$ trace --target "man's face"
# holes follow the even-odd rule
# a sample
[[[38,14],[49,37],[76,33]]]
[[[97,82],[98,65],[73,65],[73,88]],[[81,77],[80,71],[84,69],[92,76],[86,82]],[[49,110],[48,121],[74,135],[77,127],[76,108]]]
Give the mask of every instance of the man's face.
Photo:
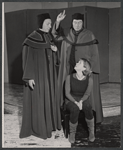
[[[51,19],[45,19],[42,26],[43,31],[48,32],[49,32],[49,31],[51,28]]]
[[[73,22],[73,27],[75,31],[77,31],[81,30],[83,25],[83,21],[82,20],[78,20],[74,19]]]

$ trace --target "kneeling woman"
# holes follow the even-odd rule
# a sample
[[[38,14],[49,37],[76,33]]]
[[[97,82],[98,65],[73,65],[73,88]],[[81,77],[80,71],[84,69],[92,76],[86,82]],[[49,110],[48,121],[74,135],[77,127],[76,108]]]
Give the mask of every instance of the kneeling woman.
[[[66,108],[70,113],[70,123],[69,121],[70,132],[69,139],[70,143],[74,143],[75,141],[75,136],[76,130],[78,123],[78,119],[80,111],[82,109],[85,114],[85,120],[86,120],[89,132],[89,141],[93,142],[95,140],[94,129],[94,120],[92,108],[91,103],[89,97],[92,90],[93,84],[93,80],[91,77],[91,66],[88,60],[87,60],[83,58],[79,60],[79,61],[74,68],[76,71],[76,73],[72,74],[67,76],[65,85],[65,89],[66,101],[65,99]]]

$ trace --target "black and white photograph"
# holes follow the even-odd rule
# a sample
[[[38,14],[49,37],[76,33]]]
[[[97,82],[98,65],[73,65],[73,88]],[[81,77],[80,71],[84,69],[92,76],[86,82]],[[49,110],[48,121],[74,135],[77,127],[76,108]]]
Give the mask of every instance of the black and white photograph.
[[[89,2],[78,1],[74,2],[47,2],[43,1],[35,2],[2,2],[2,148],[89,148],[121,148],[121,88],[121,2],[114,1],[112,2]]]

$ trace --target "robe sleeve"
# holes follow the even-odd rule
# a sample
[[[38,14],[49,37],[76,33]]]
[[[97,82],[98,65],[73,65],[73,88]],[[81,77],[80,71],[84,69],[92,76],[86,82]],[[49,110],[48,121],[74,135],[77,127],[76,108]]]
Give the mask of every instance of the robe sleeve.
[[[60,27],[60,23],[58,27],[57,24],[57,22],[55,22],[52,29],[52,34],[54,37],[56,41],[60,41],[63,40],[64,32],[61,26]],[[57,28],[56,30],[56,25],[57,27]]]
[[[55,59],[56,57],[55,62],[55,66],[59,66],[60,64],[59,51],[58,49],[55,55],[56,55]]]
[[[89,81],[88,86],[86,91],[81,99],[83,101],[87,100],[91,93],[93,86],[93,79],[90,77],[89,76]]]
[[[70,93],[70,75],[68,75],[66,79],[65,86],[65,92],[67,99],[68,99],[73,102],[75,102],[75,100]]]
[[[22,61],[23,71],[23,75],[22,79],[26,82],[31,79],[34,79],[34,69],[33,54],[33,49],[26,45],[23,46],[22,55]]]
[[[91,60],[90,61],[92,68],[92,72],[96,73],[100,73],[100,66],[99,55],[98,48],[97,44],[94,44],[90,46]],[[92,40],[96,39],[95,38],[93,34],[90,36],[92,36]]]

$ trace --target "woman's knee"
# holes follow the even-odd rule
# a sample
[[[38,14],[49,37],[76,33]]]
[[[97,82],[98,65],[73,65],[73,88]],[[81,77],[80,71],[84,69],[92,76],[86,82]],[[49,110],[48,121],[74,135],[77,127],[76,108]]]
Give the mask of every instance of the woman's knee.
[[[89,101],[87,100],[86,99],[83,103],[83,109],[86,110],[92,110],[92,107]]]
[[[80,111],[78,106],[75,104],[74,105],[71,109],[72,114],[73,113],[77,113],[78,115]]]
[[[67,105],[67,107],[66,107],[69,112],[72,113],[79,114],[80,111],[78,106],[74,103],[73,102],[69,102]]]
[[[93,114],[92,107],[89,103],[85,103],[83,106],[83,111],[85,115],[86,118],[88,119],[92,119],[93,118]]]
[[[85,113],[85,118],[90,119],[94,118],[93,117],[93,114],[92,107],[87,107],[83,109],[84,115]]]

